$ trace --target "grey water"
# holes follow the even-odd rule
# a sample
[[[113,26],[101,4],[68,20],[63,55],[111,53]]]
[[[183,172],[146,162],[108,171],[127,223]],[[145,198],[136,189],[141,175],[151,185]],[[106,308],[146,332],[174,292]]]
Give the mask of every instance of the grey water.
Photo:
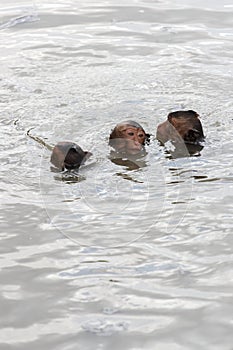
[[[118,0],[69,0],[7,1],[0,0],[0,157],[1,161],[0,184],[1,195],[0,234],[0,350],[72,350],[76,349],[187,350],[233,350],[233,344],[233,222],[233,143],[233,2],[228,0]],[[200,115],[206,137],[205,145],[200,157],[169,158],[155,138],[157,125],[166,119],[168,113],[180,109],[193,109]],[[152,134],[146,157],[133,168],[115,164],[109,158],[108,135],[116,123],[129,118],[141,123],[147,132]],[[32,135],[52,145],[61,140],[71,140],[94,154],[76,175],[54,173],[50,168],[50,150],[27,135],[28,130]]]

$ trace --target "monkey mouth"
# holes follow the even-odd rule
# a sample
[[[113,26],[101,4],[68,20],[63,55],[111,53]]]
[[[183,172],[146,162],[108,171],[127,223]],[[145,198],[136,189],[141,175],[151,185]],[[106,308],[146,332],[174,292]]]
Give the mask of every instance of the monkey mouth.
[[[135,155],[142,152],[144,148],[141,144],[140,146],[132,147],[127,148],[125,151],[125,153]]]
[[[127,152],[130,153],[136,153],[140,152],[143,148],[143,145],[140,143],[136,141],[132,140],[127,140],[126,148],[125,146]]]
[[[113,147],[115,150],[116,151],[123,154],[135,155],[142,152],[144,148],[144,145],[139,142],[132,140],[124,138],[117,138],[115,139],[111,139],[109,143],[111,147]]]

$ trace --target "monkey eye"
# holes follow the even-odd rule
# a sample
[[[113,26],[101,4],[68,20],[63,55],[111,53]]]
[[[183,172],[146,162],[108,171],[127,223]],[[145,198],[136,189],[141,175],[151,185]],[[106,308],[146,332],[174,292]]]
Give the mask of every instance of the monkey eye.
[[[138,137],[143,138],[144,136],[144,134],[138,134]]]
[[[134,132],[128,132],[127,134],[130,136],[134,136]]]

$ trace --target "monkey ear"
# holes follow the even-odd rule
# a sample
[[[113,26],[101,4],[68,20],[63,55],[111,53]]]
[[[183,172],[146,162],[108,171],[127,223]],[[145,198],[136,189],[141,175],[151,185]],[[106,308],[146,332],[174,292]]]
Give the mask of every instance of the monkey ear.
[[[169,113],[167,118],[170,123],[175,127],[176,127],[176,126],[179,122],[177,118],[177,114],[176,112],[172,112],[170,113]]]
[[[151,144],[150,143],[150,139],[151,135],[148,133],[144,134],[146,135],[145,142],[143,142],[147,145]]]
[[[168,121],[172,124],[172,120],[174,117],[173,118],[173,113],[169,113],[167,117]]]
[[[168,117],[168,121],[170,122],[170,125],[171,123],[174,127],[175,128],[179,127],[177,126],[180,125],[180,120],[173,114],[175,113],[169,113]]]

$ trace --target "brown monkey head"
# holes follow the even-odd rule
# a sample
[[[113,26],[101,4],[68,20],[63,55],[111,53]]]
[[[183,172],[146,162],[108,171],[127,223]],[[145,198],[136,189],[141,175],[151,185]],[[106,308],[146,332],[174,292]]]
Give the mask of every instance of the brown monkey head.
[[[184,140],[185,144],[197,144],[204,141],[204,135],[202,125],[199,116],[196,112],[192,110],[187,110],[189,111],[179,111],[173,112],[168,114],[168,120],[173,126],[183,140]]]
[[[128,120],[130,121],[124,121],[116,125],[112,131],[109,138],[109,145],[111,146],[118,152],[134,155],[140,153],[144,149],[144,145],[149,142],[150,135],[145,132],[141,125],[134,121]]]
[[[85,161],[91,154],[91,153],[82,150],[82,148],[73,142],[63,141],[64,142],[59,142],[54,148],[52,152],[51,158],[51,162],[54,166],[60,170],[63,170],[68,169],[66,170],[78,169]]]
[[[182,156],[182,154],[185,156],[189,154],[194,155],[192,154],[198,155],[202,148],[203,150],[205,137],[203,131],[201,122],[198,115],[195,111],[191,110],[184,111],[183,110],[169,113],[166,121],[158,125],[157,130],[156,137],[160,142],[163,146],[166,142],[171,141],[175,147],[174,155]]]

